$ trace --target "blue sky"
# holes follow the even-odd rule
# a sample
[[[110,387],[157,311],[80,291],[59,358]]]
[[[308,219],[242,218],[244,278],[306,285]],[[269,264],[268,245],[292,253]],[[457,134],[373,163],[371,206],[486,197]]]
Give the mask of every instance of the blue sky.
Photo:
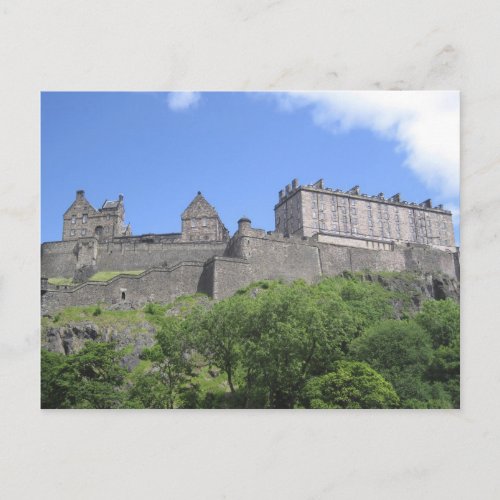
[[[347,189],[359,183],[362,193],[391,195],[399,191],[404,200],[420,202],[431,196],[434,204],[442,203],[455,212],[456,237],[458,241],[458,207],[459,97],[457,92],[410,92],[238,93],[174,93],[50,92],[41,94],[42,241],[61,240],[62,215],[74,199],[76,190],[84,189],[88,200],[98,209],[106,199],[117,199],[119,192],[124,194],[126,221],[131,223],[133,234],[179,232],[181,213],[199,190],[215,208],[232,234],[236,229],[237,221],[243,214],[250,218],[254,227],[274,230],[274,207],[280,190],[295,177],[304,185],[323,178],[327,187]]]

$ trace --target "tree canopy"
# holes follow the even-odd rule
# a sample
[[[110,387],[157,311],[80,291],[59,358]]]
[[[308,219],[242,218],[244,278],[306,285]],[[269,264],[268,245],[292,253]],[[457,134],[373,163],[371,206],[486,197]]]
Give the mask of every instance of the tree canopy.
[[[459,305],[451,300],[426,300],[418,313],[401,309],[401,304],[410,303],[376,283],[349,276],[325,279],[312,286],[300,280],[290,284],[262,282],[250,286],[227,299],[199,306],[195,298],[187,298],[175,314],[170,307],[150,304],[143,310],[156,329],[155,344],[143,350],[140,365],[131,371],[122,366],[123,353],[110,343],[89,341],[79,353],[67,356],[42,351],[42,406],[48,408],[218,408],[447,408],[460,406],[460,377]]]

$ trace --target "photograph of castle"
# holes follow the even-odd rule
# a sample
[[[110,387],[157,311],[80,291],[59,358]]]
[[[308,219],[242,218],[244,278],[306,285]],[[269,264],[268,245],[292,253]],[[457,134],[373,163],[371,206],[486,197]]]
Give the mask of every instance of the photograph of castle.
[[[42,408],[460,408],[459,244],[457,240],[458,172],[458,94],[453,92],[371,92],[357,93],[327,92],[318,94],[168,93],[119,95],[112,93],[42,93],[42,227],[41,264],[42,361]],[[112,164],[67,171],[64,184],[76,194],[72,202],[68,192],[54,202],[69,148],[78,147],[85,161],[101,161],[99,155],[108,155]],[[105,182],[107,175],[129,190],[95,207],[81,188],[107,194],[115,188]],[[154,147],[153,164],[162,156],[173,165],[143,166],[141,152]],[[326,156],[334,146],[350,166],[332,168]],[[136,232],[134,209],[159,229]],[[115,139],[109,127],[118,112],[126,118]],[[271,162],[260,169],[245,167],[245,161],[256,162],[266,154]],[[288,173],[304,176],[320,173],[318,181],[302,184]],[[395,189],[392,195],[362,191],[365,180],[368,188]],[[221,160],[231,163],[241,161],[242,169],[218,167]],[[142,113],[158,113],[158,123],[149,125]],[[101,120],[111,146],[94,129]],[[164,225],[161,206],[169,207],[170,226]],[[275,166],[275,155],[289,159],[290,165]],[[201,158],[214,166],[189,169]],[[423,200],[406,199],[405,192],[423,196]],[[126,214],[125,204],[129,197],[136,200]],[[345,189],[327,181],[339,177]],[[165,138],[151,139],[164,127]],[[274,121],[263,135],[262,123]],[[275,133],[290,140],[269,139]],[[440,200],[435,206],[428,194]],[[46,217],[47,237],[42,236]],[[257,224],[249,218],[256,212]]]

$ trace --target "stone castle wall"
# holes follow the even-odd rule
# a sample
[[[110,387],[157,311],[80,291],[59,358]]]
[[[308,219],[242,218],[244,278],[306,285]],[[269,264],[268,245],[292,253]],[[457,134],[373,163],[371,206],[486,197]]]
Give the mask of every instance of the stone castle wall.
[[[84,266],[92,266],[92,274],[99,271],[117,271],[146,270],[152,267],[171,267],[185,260],[204,261],[216,255],[223,255],[227,244],[222,242],[181,242],[177,240],[153,241],[147,241],[145,237],[116,238],[112,241],[105,243],[100,243],[95,239],[46,243],[42,244],[41,267],[41,275],[48,278],[57,277],[74,278],[76,270]]]
[[[109,304],[125,303],[139,306],[149,302],[171,302],[177,297],[198,292],[209,293],[209,289],[199,288],[200,278],[204,269],[204,262],[183,262],[171,268],[153,268],[137,276],[120,275],[106,282],[88,282],[72,287],[58,287],[58,289],[50,289],[42,290],[42,314],[49,314],[65,307],[79,305],[84,306],[102,303]]]
[[[204,257],[208,253],[213,252],[207,259],[203,258],[199,261],[179,262],[164,268],[153,268],[138,276],[118,276],[105,283],[89,282],[73,287],[55,289],[49,286],[42,292],[42,313],[49,314],[68,305],[90,305],[102,302],[109,304],[125,302],[139,306],[149,301],[168,302],[181,295],[203,292],[218,300],[227,297],[253,282],[264,279],[280,279],[288,282],[300,278],[312,283],[324,276],[334,276],[346,271],[417,271],[423,273],[440,272],[459,280],[458,252],[445,251],[424,245],[386,243],[366,240],[364,248],[357,245],[358,241],[343,241],[342,245],[326,241],[320,237],[285,237],[277,233],[267,234],[263,231],[251,228],[249,223],[240,223],[240,228],[228,244],[213,244],[197,248],[193,242],[189,251],[187,246],[171,245],[174,251],[167,256],[171,261],[192,256],[196,250]],[[139,267],[146,263],[148,251],[144,248],[136,251],[113,252],[117,260],[112,262],[115,268],[123,257],[129,267],[135,263]],[[150,251],[149,256],[168,255]]]

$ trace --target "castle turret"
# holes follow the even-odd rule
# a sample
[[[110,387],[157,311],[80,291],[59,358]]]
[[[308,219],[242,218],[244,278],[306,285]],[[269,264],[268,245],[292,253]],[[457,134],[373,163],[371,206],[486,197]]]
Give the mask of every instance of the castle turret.
[[[241,236],[248,235],[251,229],[251,221],[248,217],[244,216],[238,220],[238,234]]]

